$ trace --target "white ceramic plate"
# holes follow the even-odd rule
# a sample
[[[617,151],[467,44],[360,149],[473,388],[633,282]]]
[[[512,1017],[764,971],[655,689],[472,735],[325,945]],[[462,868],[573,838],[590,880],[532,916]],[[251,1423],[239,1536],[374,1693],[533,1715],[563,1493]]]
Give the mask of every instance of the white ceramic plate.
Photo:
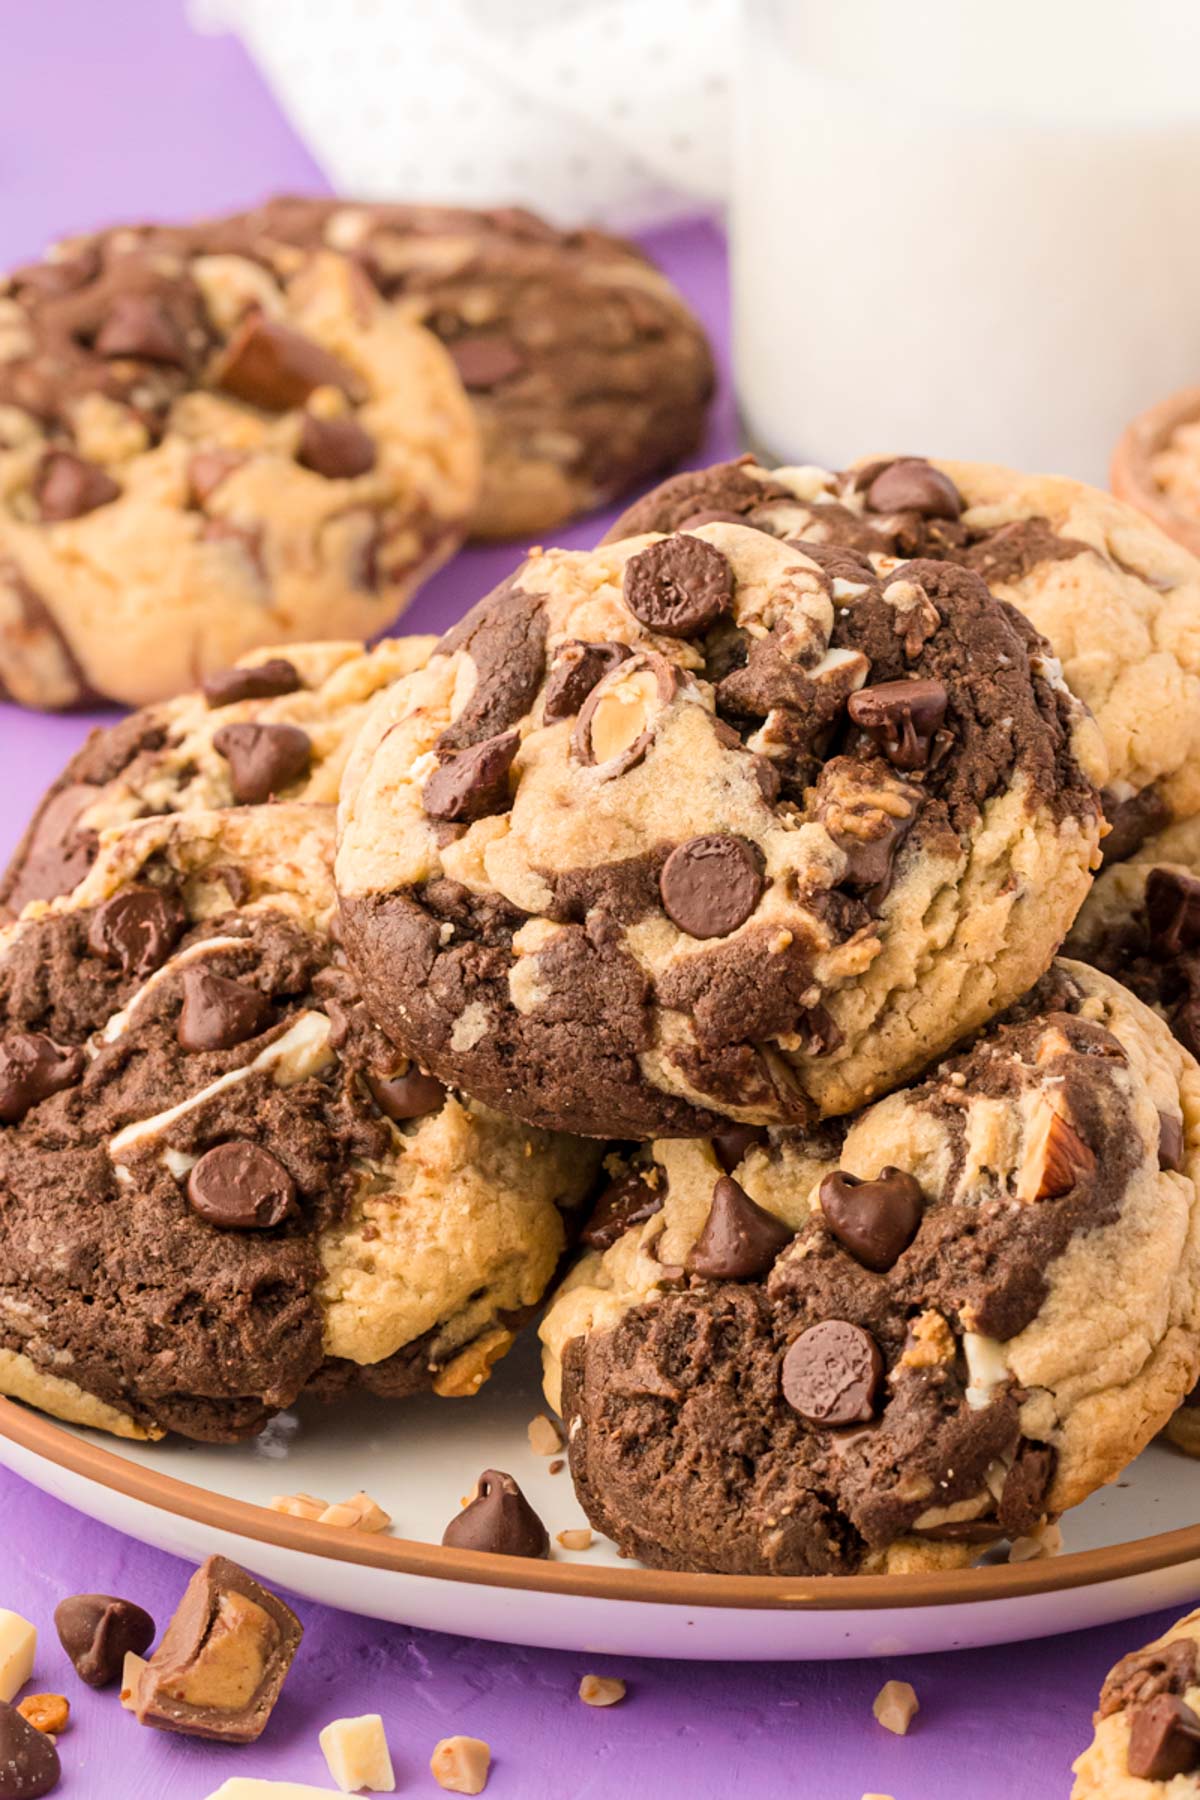
[[[49,1420],[0,1400],[0,1462],[76,1508],[141,1540],[195,1560],[219,1549],[292,1592],[370,1616],[503,1641],[581,1651],[723,1659],[804,1659],[919,1652],[1044,1636],[1194,1601],[1200,1590],[1200,1466],[1162,1444],[1151,1447],[1118,1484],[1096,1495],[1064,1521],[1065,1553],[1050,1561],[994,1565],[946,1574],[799,1580],[668,1574],[622,1562],[604,1540],[581,1554],[556,1550],[550,1563],[442,1549],[441,1532],[487,1466],[514,1474],[553,1534],[585,1523],[565,1469],[556,1474],[528,1446],[526,1425],[542,1407],[533,1338],[529,1334],[493,1377],[482,1403],[425,1398],[390,1407],[366,1399],[284,1415],[259,1439],[243,1446],[131,1445]],[[266,1510],[271,1495],[303,1491],[336,1501],[364,1488],[394,1517],[392,1534],[376,1537],[309,1524]]]

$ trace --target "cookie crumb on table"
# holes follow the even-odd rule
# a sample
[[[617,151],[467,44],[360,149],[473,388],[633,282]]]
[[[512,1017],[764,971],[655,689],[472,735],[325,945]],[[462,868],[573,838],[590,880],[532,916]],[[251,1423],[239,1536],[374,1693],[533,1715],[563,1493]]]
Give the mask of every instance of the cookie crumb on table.
[[[885,1729],[896,1735],[906,1735],[913,1719],[919,1709],[919,1703],[913,1687],[907,1682],[888,1680],[880,1690],[873,1704],[874,1716]]]
[[[439,1741],[430,1760],[430,1769],[439,1786],[448,1791],[472,1795],[482,1792],[486,1785],[490,1764],[490,1747],[485,1741],[465,1736],[455,1736]]]
[[[361,1490],[346,1501],[327,1506],[320,1515],[317,1522],[346,1529],[355,1529],[370,1533],[379,1533],[391,1526],[391,1517],[368,1495]]]
[[[593,1707],[607,1707],[617,1704],[626,1697],[626,1686],[620,1678],[610,1678],[587,1674],[582,1677],[579,1688],[579,1697],[586,1704]]]

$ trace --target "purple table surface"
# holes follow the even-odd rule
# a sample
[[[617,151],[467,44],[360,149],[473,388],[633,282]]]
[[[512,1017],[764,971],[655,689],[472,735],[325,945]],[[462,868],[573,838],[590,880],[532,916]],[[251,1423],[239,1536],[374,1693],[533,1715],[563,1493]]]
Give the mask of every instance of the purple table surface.
[[[869,1790],[907,1800],[1040,1800],[1069,1793],[1069,1761],[1087,1741],[1098,1683],[1117,1655],[1164,1629],[1166,1616],[1024,1646],[883,1662],[737,1665],[631,1662],[509,1648],[372,1623],[314,1605],[301,1605],[308,1636],[275,1716],[259,1745],[238,1753],[138,1729],[111,1694],[97,1696],[77,1683],[54,1637],[50,1615],[63,1594],[86,1589],[128,1594],[164,1623],[188,1576],[185,1565],[85,1519],[0,1470],[0,1603],[34,1620],[41,1634],[34,1689],[68,1692],[76,1721],[61,1742],[66,1800],[201,1800],[233,1773],[329,1785],[315,1735],[330,1718],[378,1710],[385,1719],[401,1793],[436,1793],[427,1760],[437,1739],[459,1732],[487,1739],[495,1759],[487,1792],[497,1800],[583,1800],[640,1793],[854,1800]],[[7,0],[0,33],[0,265],[34,256],[51,237],[124,217],[171,217],[250,202],[275,189],[324,189],[325,179],[234,38],[193,36],[178,0]],[[8,853],[36,796],[82,737],[86,720],[40,717],[0,707],[0,854]],[[713,225],[701,221],[656,233],[645,241],[703,315],[725,364],[728,338],[723,240]],[[467,551],[424,590],[405,618],[413,630],[439,629],[510,570],[512,551]],[[872,1721],[871,1699],[889,1675],[914,1681],[922,1709],[908,1739],[894,1739]],[[620,1673],[630,1689],[620,1708],[593,1712],[575,1697],[581,1673]],[[724,384],[702,462],[736,448],[735,408]],[[607,521],[595,518],[561,536],[568,544],[593,542]]]

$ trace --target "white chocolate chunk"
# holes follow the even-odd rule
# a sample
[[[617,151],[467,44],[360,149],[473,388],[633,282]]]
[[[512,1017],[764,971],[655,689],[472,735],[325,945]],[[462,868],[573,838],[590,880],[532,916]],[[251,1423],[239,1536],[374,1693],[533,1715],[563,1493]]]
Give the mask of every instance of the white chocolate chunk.
[[[969,1375],[969,1384],[966,1390],[967,1404],[973,1410],[981,1410],[990,1403],[995,1391],[1007,1383],[1010,1373],[1003,1344],[989,1337],[968,1331],[963,1335],[963,1347]]]
[[[911,1684],[890,1679],[880,1690],[873,1704],[874,1716],[884,1728],[896,1735],[906,1735],[910,1725],[919,1708],[917,1697]]]
[[[32,1672],[37,1643],[36,1628],[16,1612],[0,1609],[0,1701],[10,1703],[29,1680]]]
[[[147,1665],[147,1660],[135,1652],[127,1651],[124,1656],[120,1695],[120,1703],[127,1711],[136,1712],[138,1690],[143,1672]]]
[[[332,1721],[319,1733],[319,1743],[334,1781],[343,1792],[351,1793],[366,1789],[375,1792],[394,1792],[395,1779],[381,1717],[378,1713]]]
[[[279,1782],[249,1777],[231,1777],[209,1795],[206,1800],[326,1800],[338,1790],[287,1781]]]

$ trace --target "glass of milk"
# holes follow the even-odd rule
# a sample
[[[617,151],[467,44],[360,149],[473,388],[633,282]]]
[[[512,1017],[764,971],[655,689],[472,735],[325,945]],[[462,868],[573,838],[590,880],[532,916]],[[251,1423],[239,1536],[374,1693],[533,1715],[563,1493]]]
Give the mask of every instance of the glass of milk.
[[[835,467],[866,453],[908,452],[990,460],[1104,483],[1111,448],[1130,416],[1177,387],[1200,382],[1200,4],[1195,0],[1007,0],[1002,8],[961,0],[745,0],[732,232],[737,380],[747,439],[774,462],[818,461]]]

